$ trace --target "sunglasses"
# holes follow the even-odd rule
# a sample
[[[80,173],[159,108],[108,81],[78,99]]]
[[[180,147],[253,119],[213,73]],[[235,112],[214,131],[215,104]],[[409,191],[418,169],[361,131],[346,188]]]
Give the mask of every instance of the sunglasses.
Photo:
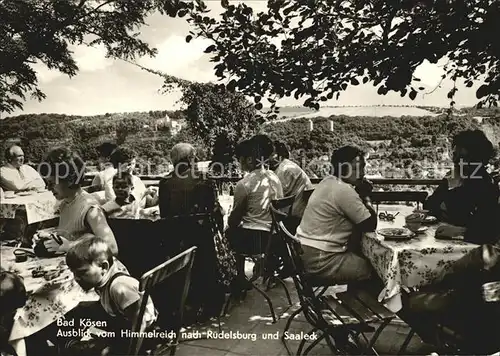
[[[378,216],[380,220],[389,221],[394,221],[396,216],[400,214],[399,213],[398,211],[396,214],[393,214],[385,212],[380,212]]]

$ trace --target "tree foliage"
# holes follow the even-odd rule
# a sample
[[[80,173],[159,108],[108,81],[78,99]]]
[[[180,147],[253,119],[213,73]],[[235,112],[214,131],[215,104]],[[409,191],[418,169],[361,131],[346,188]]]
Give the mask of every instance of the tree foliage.
[[[71,77],[79,71],[69,45],[85,45],[90,46],[103,45],[106,49],[108,57],[132,59],[136,56],[154,55],[157,51],[139,38],[138,27],[144,24],[145,17],[153,11],[164,12],[165,0],[8,0],[0,2],[0,111],[9,113],[18,108],[22,109],[27,94],[41,100],[46,97],[38,87],[37,74],[33,67],[34,63],[41,62],[51,69],[57,70]]]
[[[394,170],[390,173],[394,177],[401,177],[401,169],[412,162],[442,162],[444,152],[449,148],[446,140],[461,130],[480,127],[497,146],[500,141],[500,108],[475,110],[464,109],[451,119],[445,115],[422,117],[360,117],[334,116],[327,118],[313,118],[314,130],[309,132],[308,118],[301,118],[280,122],[272,122],[262,126],[259,131],[285,142],[289,146],[292,158],[302,165],[311,176],[324,174],[325,160],[334,149],[347,144],[355,144],[371,152],[369,159],[371,170],[394,163]],[[142,174],[154,174],[166,172],[171,148],[175,143],[188,142],[195,146],[200,160],[213,160],[228,166],[232,161],[234,143],[220,135],[214,145],[207,146],[190,125],[185,125],[177,135],[172,136],[169,131],[154,130],[154,123],[167,115],[174,120],[186,120],[183,110],[107,114],[83,117],[59,114],[30,114],[7,118],[0,121],[0,149],[4,149],[11,143],[17,142],[21,144],[29,161],[39,162],[49,149],[64,145],[76,151],[90,164],[98,158],[96,147],[104,141],[117,141],[119,130],[127,131],[124,144],[137,152]],[[222,174],[217,164],[212,171],[217,175]],[[473,117],[483,116],[482,124],[478,123]],[[418,177],[417,164],[412,177]],[[333,121],[333,132],[330,131],[330,121]]]
[[[448,78],[456,82],[462,80],[468,88],[475,83],[481,84],[476,93],[480,106],[486,104],[497,106],[500,99],[500,42],[497,37],[500,32],[500,3],[496,0],[417,0],[268,0],[267,11],[256,13],[244,3],[234,5],[222,0],[224,11],[220,20],[210,17],[206,5],[200,1],[194,2],[170,1],[176,5],[166,11],[172,16],[188,16],[193,28],[186,40],[198,37],[210,39],[212,43],[204,52],[212,54],[216,77],[228,80],[227,88],[255,97],[257,104],[265,95],[273,106],[277,98],[293,95],[297,99],[303,97],[305,106],[318,109],[321,102],[337,97],[349,87],[372,82],[381,96],[394,91],[413,99],[426,89],[414,75],[415,69],[426,60],[433,64],[447,57],[443,79]],[[452,106],[457,89],[456,84],[448,94]]]
[[[186,107],[183,111],[186,119],[195,134],[202,139],[207,147],[213,147],[218,137],[223,136],[233,145],[244,137],[249,136],[255,132],[265,120],[262,116],[258,114],[253,104],[248,101],[242,94],[229,91],[221,84],[192,82],[138,65],[142,69],[149,72],[164,77],[164,82],[162,89],[165,93],[174,90],[179,90],[183,93],[179,101]]]

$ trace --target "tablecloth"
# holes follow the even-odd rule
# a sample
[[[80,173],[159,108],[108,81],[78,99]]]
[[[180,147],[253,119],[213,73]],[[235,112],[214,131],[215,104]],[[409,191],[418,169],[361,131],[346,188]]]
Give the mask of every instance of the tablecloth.
[[[33,192],[32,194],[25,196],[21,196],[17,195],[13,198],[3,198],[0,203],[0,218],[9,219],[15,219],[16,211],[21,210],[26,210],[27,220],[28,224],[49,220],[58,217],[59,202],[57,200],[51,192],[45,192],[39,193]]]
[[[15,340],[27,337],[39,331],[58,319],[77,306],[80,302],[87,301],[98,301],[99,297],[94,291],[86,292],[75,282],[72,274],[65,264],[64,257],[48,258],[43,259],[37,258],[29,258],[28,261],[21,263],[16,263],[13,252],[16,248],[0,246],[0,266],[5,269],[12,271],[22,276],[27,290],[31,293],[25,306],[19,309],[15,317],[14,325],[10,336],[10,340]],[[48,269],[52,269],[62,265],[63,272],[58,279],[58,283],[54,284],[46,281],[43,277],[37,278],[32,278],[32,270],[39,266]]]
[[[385,287],[379,295],[379,301],[384,303],[393,312],[399,311],[402,306],[401,296],[402,288],[411,288],[418,287],[432,283],[441,271],[476,247],[478,245],[455,240],[438,240],[433,237],[438,225],[428,226],[427,231],[408,241],[387,241],[377,233],[366,233],[362,240],[362,252],[371,262],[375,270],[384,283]],[[400,205],[392,205],[379,207],[379,212],[386,211],[393,214],[399,213],[393,223],[379,220],[378,229],[389,227],[401,227],[405,225],[404,217],[410,214],[414,208]]]

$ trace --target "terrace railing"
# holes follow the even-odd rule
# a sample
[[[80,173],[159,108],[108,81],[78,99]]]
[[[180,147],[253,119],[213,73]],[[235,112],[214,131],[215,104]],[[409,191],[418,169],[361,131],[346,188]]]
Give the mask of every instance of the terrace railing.
[[[393,186],[416,186],[425,187],[435,186],[440,183],[441,179],[409,179],[377,178],[371,180],[375,186],[384,186],[388,187]],[[143,175],[139,176],[144,183],[148,186],[157,186],[159,182],[164,176],[160,175]],[[223,183],[232,183],[234,184],[242,178],[239,177],[216,177],[212,178],[218,186],[223,185]],[[84,180],[83,186],[88,186],[91,184],[94,174],[86,174]],[[323,179],[319,178],[311,178],[311,182],[314,184],[317,184]]]

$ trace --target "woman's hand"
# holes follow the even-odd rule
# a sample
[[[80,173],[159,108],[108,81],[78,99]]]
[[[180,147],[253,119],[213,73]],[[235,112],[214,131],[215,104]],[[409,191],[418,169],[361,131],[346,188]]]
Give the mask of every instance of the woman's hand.
[[[466,229],[462,227],[446,224],[439,226],[436,231],[435,236],[437,237],[454,238],[460,236],[464,236]]]

